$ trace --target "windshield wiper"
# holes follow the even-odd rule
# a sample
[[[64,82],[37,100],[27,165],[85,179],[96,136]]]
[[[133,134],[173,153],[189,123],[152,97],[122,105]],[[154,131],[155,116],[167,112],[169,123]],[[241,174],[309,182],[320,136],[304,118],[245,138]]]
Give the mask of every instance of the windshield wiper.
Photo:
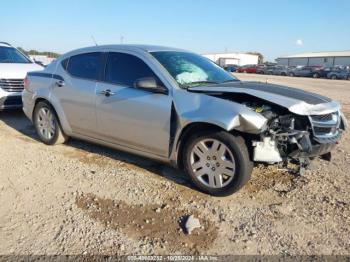
[[[240,80],[236,79],[231,79],[233,80],[228,80],[221,82],[223,83],[236,82]]]

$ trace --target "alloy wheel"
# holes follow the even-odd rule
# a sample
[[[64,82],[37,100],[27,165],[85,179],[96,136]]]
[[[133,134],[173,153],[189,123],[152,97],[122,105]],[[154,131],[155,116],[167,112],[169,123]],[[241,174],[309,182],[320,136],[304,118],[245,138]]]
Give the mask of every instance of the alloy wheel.
[[[56,121],[52,113],[48,108],[44,107],[40,109],[37,116],[37,121],[38,129],[41,135],[45,138],[49,140],[55,135],[56,128],[55,121]]]

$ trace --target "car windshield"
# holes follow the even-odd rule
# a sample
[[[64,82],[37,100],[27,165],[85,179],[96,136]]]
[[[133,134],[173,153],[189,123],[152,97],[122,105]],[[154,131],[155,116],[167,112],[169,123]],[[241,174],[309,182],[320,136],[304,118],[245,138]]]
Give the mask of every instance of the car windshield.
[[[199,55],[193,53],[173,51],[162,51],[160,52],[153,52],[151,53],[164,67],[182,88],[186,88],[203,85],[224,83],[225,82],[238,81],[237,79],[220,67],[213,62],[206,58]]]
[[[0,49],[0,63],[31,63],[31,61],[16,49],[12,47],[5,47],[1,46]]]

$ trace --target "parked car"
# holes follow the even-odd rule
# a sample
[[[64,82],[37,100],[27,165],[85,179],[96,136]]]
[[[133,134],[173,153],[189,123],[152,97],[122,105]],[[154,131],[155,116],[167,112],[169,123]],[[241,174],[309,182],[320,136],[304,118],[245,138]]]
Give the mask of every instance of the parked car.
[[[98,46],[76,50],[63,55],[41,71],[28,73],[23,94],[23,109],[26,115],[33,123],[41,141],[49,145],[64,143],[69,137],[73,137],[116,148],[168,163],[185,170],[194,184],[204,192],[219,196],[231,194],[241,188],[250,178],[254,162],[263,162],[268,164],[286,162],[292,159],[299,162],[301,173],[312,157],[328,155],[340,140],[342,132],[346,127],[346,121],[337,102],[322,96],[292,88],[256,82],[242,82],[211,61],[197,54],[172,48],[137,45],[113,45],[109,46]]]
[[[288,73],[288,67],[279,65],[274,65],[272,66],[267,66],[263,69],[261,71],[262,74],[273,75],[279,75],[286,76]]]
[[[327,74],[327,78],[330,79],[343,79],[350,80],[350,71],[348,70],[343,69],[339,68],[334,68]]]
[[[23,81],[27,73],[28,72],[43,69],[40,66],[35,64],[32,60],[15,48],[9,44],[4,42],[0,42],[0,111],[5,109],[9,109],[22,108],[22,102],[21,95],[23,88]]]
[[[312,77],[315,78],[326,78],[328,74],[331,70],[331,68],[329,67],[316,67],[314,70]]]
[[[257,72],[255,73],[260,74],[268,74],[268,71],[271,67],[272,69],[272,66],[266,65],[258,65],[257,68]]]
[[[227,65],[223,68],[227,71],[230,72],[236,72],[238,68],[238,66],[236,65]]]
[[[288,70],[290,70],[290,68],[288,66],[278,65],[277,66],[276,65],[272,71],[273,76],[274,75],[287,76],[288,74]]]
[[[242,66],[239,68],[237,70],[238,73],[252,73],[256,74],[257,72],[258,66],[256,65],[244,65],[246,66]]]
[[[326,77],[326,76],[328,72],[329,68],[325,68],[321,66],[298,66],[294,68],[288,70],[288,75],[294,77],[292,76],[307,77],[311,77],[315,78]]]
[[[289,72],[293,73],[292,74],[296,72],[296,76],[300,76],[318,78],[322,78],[326,77],[330,69],[329,67],[315,66],[297,66],[299,67],[289,68]]]

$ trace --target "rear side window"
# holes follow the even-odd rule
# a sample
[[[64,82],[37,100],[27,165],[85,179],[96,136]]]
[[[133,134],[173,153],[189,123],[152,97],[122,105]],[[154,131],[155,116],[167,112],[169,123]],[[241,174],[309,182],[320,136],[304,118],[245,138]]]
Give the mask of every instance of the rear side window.
[[[147,77],[151,77],[155,78],[159,82],[158,78],[156,76],[149,66],[139,58],[135,56],[123,53],[116,53],[109,53],[105,71],[105,81],[112,83],[119,84],[124,86],[133,87],[136,80]]]
[[[93,52],[95,53],[90,53],[82,54],[70,57],[69,62],[67,67],[67,71],[73,76],[86,79],[94,80],[98,80],[99,78],[99,74],[101,62],[101,53],[99,52]]]
[[[69,59],[70,58],[68,58],[64,59],[61,63],[62,66],[66,71],[68,63]]]

